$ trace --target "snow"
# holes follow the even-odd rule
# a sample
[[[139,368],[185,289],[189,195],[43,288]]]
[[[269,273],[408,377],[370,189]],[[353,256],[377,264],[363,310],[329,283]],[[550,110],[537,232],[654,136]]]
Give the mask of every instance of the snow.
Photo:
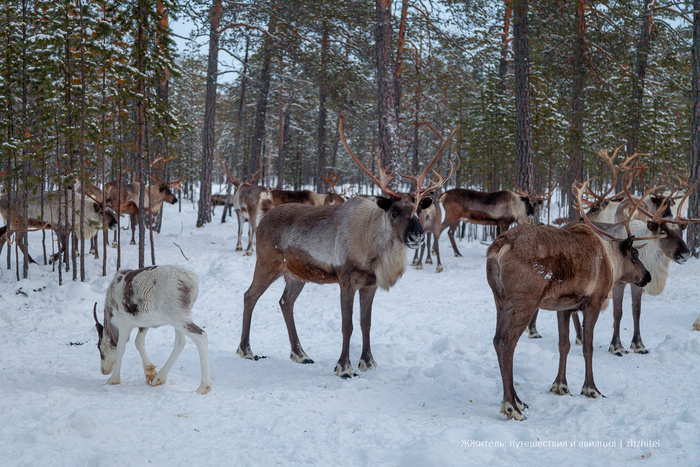
[[[438,465],[495,464],[550,465],[563,462],[599,465],[624,462],[694,465],[700,464],[700,412],[690,402],[700,399],[700,332],[690,330],[697,315],[699,260],[672,266],[666,290],[659,297],[644,296],[641,332],[650,354],[617,357],[607,352],[613,321],[611,308],[600,316],[594,340],[594,372],[597,385],[606,398],[592,400],[578,394],[584,378],[581,346],[571,346],[567,380],[574,396],[556,396],[548,391],[559,366],[555,313],[541,312],[538,324],[542,339],[521,338],[515,354],[514,373],[518,395],[529,405],[524,422],[508,421],[499,412],[502,394],[501,380],[492,340],[495,327],[495,304],[485,278],[485,244],[461,242],[462,258],[454,258],[446,234],[440,239],[445,271],[438,275],[430,265],[419,271],[410,267],[390,292],[378,291],[374,302],[372,350],[379,367],[344,381],[332,372],[341,350],[339,287],[308,284],[296,303],[296,325],[303,347],[316,364],[303,366],[289,360],[289,341],[278,303],[284,286],[280,279],[261,297],[252,316],[251,345],[255,354],[269,357],[255,362],[235,355],[241,329],[243,295],[249,284],[256,259],[234,251],[237,222],[213,223],[196,230],[196,207],[183,203],[183,212],[166,205],[162,233],[155,235],[158,264],[176,264],[197,272],[201,290],[192,317],[208,334],[213,387],[209,395],[195,394],[201,373],[196,348],[189,339],[164,386],[148,387],[132,337],[124,357],[121,386],[108,386],[100,370],[92,308],[97,301],[100,316],[106,290],[115,269],[116,253],[109,249],[109,277],[100,277],[101,262],[87,257],[87,283],[67,281],[61,288],[49,266],[30,265],[30,278],[16,283],[15,272],[6,270],[4,253],[0,265],[0,451],[3,465],[329,465]],[[168,326],[149,331],[146,344],[150,357],[160,369],[172,350],[174,331]],[[350,357],[356,370],[362,342],[357,310]],[[123,268],[136,266],[137,247],[123,243]],[[632,319],[627,296],[622,335],[624,343],[631,341]],[[31,254],[41,258],[40,234],[30,234]]]

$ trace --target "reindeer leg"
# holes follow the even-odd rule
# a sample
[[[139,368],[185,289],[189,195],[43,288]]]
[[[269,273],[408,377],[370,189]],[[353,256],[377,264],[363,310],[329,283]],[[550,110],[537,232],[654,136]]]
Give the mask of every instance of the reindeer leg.
[[[235,251],[242,251],[242,245],[241,238],[242,240],[243,223],[244,221],[242,213],[239,208],[235,211],[236,213],[238,224],[238,229],[237,242],[236,246]]]
[[[425,262],[427,264],[433,264],[433,261],[431,257],[431,241],[432,233],[428,232],[426,234],[426,240],[423,244],[426,245],[425,249],[427,249],[427,254]],[[421,261],[422,259],[423,252],[424,250],[423,245],[422,245],[421,250]]]
[[[603,396],[596,387],[593,377],[592,362],[594,327],[600,312],[600,303],[595,306],[588,305],[581,309],[583,316],[583,353],[585,364],[585,378],[581,393],[587,397],[596,398]]]
[[[141,357],[145,376],[147,384],[151,384],[153,380],[156,375],[156,369],[155,365],[151,362],[146,352],[145,345],[145,339],[148,329],[148,328],[139,327],[135,340],[135,345]]]
[[[132,245],[136,245],[135,239],[136,221],[136,216],[132,214],[131,216],[130,214],[130,224],[132,235],[132,237],[130,243]]]
[[[248,244],[244,253],[245,256],[252,256],[253,252],[254,241],[255,235],[255,227],[254,223],[255,221],[253,216],[250,216],[248,222],[249,224],[248,229]]]
[[[416,249],[414,255],[413,262],[412,260],[411,266],[415,266],[418,269],[422,269],[417,267],[419,263],[419,249]],[[422,259],[422,253],[420,256],[421,256]]]
[[[360,370],[365,371],[372,369],[376,367],[376,363],[373,358],[370,346],[370,336],[371,320],[372,306],[377,287],[376,286],[362,288],[359,292],[361,315],[360,319],[363,342],[362,354],[358,365]]]
[[[353,310],[353,305],[355,290],[350,284],[341,283],[341,304],[342,326],[343,341],[341,354],[335,368],[335,373],[342,378],[349,378],[357,375],[352,368],[349,357],[349,348],[350,340],[353,330],[352,316]]]
[[[631,283],[632,305],[632,309],[634,325],[634,332],[632,341],[630,347],[635,353],[644,354],[648,354],[648,351],[645,347],[642,341],[640,329],[641,302],[643,289]]]
[[[434,250],[437,261],[437,265],[436,270],[437,273],[443,272],[443,267],[441,263],[439,248],[439,233],[434,235],[433,250]]]
[[[305,282],[299,280],[294,278],[287,273],[285,276],[286,285],[282,296],[279,302],[288,332],[291,347],[290,358],[297,363],[306,364],[313,364],[314,362],[304,351],[301,345],[297,333],[293,313],[294,304],[300,293],[305,286]]]
[[[201,376],[201,382],[196,392],[203,395],[209,393],[212,385],[211,380],[208,352],[208,338],[206,332],[192,322],[189,322],[182,327],[181,332],[190,338],[194,342],[197,347],[200,360]]]
[[[559,335],[559,352],[560,356],[559,361],[559,370],[550,390],[552,392],[559,395],[571,395],[568,386],[566,376],[566,367],[568,354],[570,349],[569,326],[571,311],[558,311],[557,316]]]
[[[241,340],[236,353],[243,358],[257,360],[262,357],[254,355],[251,349],[249,340],[252,315],[253,310],[260,296],[268,289],[271,284],[281,276],[283,258],[280,254],[278,258],[269,258],[269,264],[264,264],[261,262],[256,262],[253,280],[249,288],[244,295],[244,308]]]
[[[620,334],[620,324],[623,313],[623,308],[622,310],[625,284],[618,284],[613,289],[613,305],[614,327],[612,340],[609,348],[609,352],[621,357],[628,352],[621,343]],[[584,324],[585,322],[585,316],[584,318]]]
[[[156,375],[155,377],[149,384],[153,386],[163,385],[167,380],[168,373],[184,348],[186,342],[184,334],[181,330],[176,327],[175,330],[175,338],[173,351],[168,359],[161,369]]]
[[[22,234],[21,233],[17,233],[15,239],[16,237],[17,244],[19,248],[22,253],[26,253],[29,263],[32,263],[37,264],[36,262],[31,256],[28,252],[26,243],[25,242]]]
[[[521,304],[517,306],[511,303],[504,303],[495,296],[497,309],[497,327],[493,342],[498,358],[502,378],[504,394],[501,411],[508,419],[524,420],[522,412],[527,406],[518,397],[513,384],[513,358],[516,345],[536,309],[530,304]]]
[[[538,332],[536,328],[536,322],[538,315],[538,311],[540,310],[536,310],[527,328],[528,336],[528,338],[533,339],[541,338],[542,337]]]
[[[454,234],[458,224],[458,222],[449,226],[448,233],[448,238],[449,238],[454,251],[455,257],[462,257],[462,256],[458,249],[454,238]],[[445,223],[443,223],[443,228],[445,225]]]
[[[106,384],[113,385],[120,384],[120,369],[126,345],[128,341],[131,330],[131,328],[119,328],[119,335],[116,350],[116,355],[115,362],[112,373]]]
[[[571,318],[573,322],[576,335],[576,339],[575,344],[580,346],[581,344],[582,346],[583,339],[583,335],[582,328],[578,312],[574,312],[573,314],[572,312]]]

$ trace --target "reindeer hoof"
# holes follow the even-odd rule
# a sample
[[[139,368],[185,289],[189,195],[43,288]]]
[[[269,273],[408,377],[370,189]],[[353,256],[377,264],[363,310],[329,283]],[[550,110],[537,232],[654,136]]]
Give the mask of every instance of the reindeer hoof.
[[[623,347],[624,346],[611,344],[609,348],[609,352],[617,356],[622,357],[623,355],[628,353],[628,351]]]
[[[314,364],[315,362],[311,359],[302,351],[301,354],[297,354],[293,352],[290,353],[290,359],[297,363],[304,364]]]
[[[418,265],[418,261],[416,260],[414,260],[411,264],[411,266],[416,266]]]
[[[249,346],[246,346],[244,350],[240,345],[239,346],[236,353],[241,357],[245,359],[257,360],[260,358],[253,354]]]
[[[463,256],[459,253],[455,253],[455,257],[461,257]]]
[[[581,394],[587,397],[592,398],[598,398],[605,397],[594,387],[588,387],[584,386],[582,389]]]
[[[419,264],[415,266],[415,269],[418,270],[422,270],[423,268],[422,264]]]
[[[211,390],[211,384],[207,384],[209,385],[200,385],[200,386],[196,391],[196,393],[203,395],[209,393]]]
[[[693,330],[698,331],[700,331],[700,319],[699,319],[695,321],[693,325]]]
[[[157,386],[165,384],[167,380],[167,376],[164,377],[156,375],[156,376],[149,384],[152,386]]]
[[[348,379],[357,376],[357,375],[349,364],[347,366],[343,366],[342,367],[340,363],[337,363],[334,371],[335,371],[336,375],[344,379]]]
[[[528,338],[531,339],[539,339],[543,337],[537,332],[539,331],[536,330],[532,331],[528,330]]]
[[[431,258],[427,258],[425,262],[427,264],[433,264],[433,260]]]
[[[130,245],[136,245],[136,242],[134,241],[130,241]]]
[[[146,382],[147,384],[151,384],[157,374],[155,365],[148,365],[145,369],[145,374]]]
[[[634,351],[634,353],[641,354],[648,354],[649,352],[642,343],[636,344],[638,343],[632,342],[630,345],[630,349]]]
[[[246,253],[245,251],[244,256],[252,256],[253,252],[252,250],[246,250]]]
[[[116,242],[113,242],[111,245],[112,248],[117,248],[118,246]]]
[[[377,364],[376,363],[372,357],[367,358],[369,359],[362,358],[360,359],[359,364],[358,366],[361,371],[367,371],[376,368]]]
[[[120,379],[121,378],[112,376],[113,377],[110,377],[106,383],[106,384],[111,385],[119,385],[120,383]]]
[[[440,273],[444,271],[444,269],[442,265],[438,265],[436,269],[436,273]]]
[[[242,247],[241,246],[237,246],[235,249],[235,251],[242,251]]]
[[[582,346],[582,342],[581,339],[577,338],[576,337],[575,345],[580,346]]]
[[[504,414],[508,419],[512,419],[520,421],[524,420],[524,416],[520,410],[516,408],[509,402],[503,400],[501,408],[500,413]]]
[[[566,383],[558,383],[554,382],[550,389],[550,392],[552,392],[558,395],[570,395],[571,397],[571,393]]]

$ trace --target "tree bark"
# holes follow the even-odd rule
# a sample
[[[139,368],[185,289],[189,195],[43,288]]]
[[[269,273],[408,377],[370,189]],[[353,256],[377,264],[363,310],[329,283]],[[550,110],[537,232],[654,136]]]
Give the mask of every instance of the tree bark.
[[[567,186],[573,186],[574,183],[583,179],[583,117],[585,104],[584,99],[585,73],[584,63],[585,43],[585,22],[583,1],[577,0],[576,4],[575,17],[576,36],[574,42],[572,61],[573,65],[573,81],[570,132],[570,168]],[[570,221],[578,218],[573,196],[567,192],[568,200],[568,217]]]
[[[272,38],[276,32],[277,20],[275,15],[271,13],[268,23],[268,33],[263,40],[262,63],[260,74],[258,99],[257,104],[250,160],[249,163],[249,175],[255,174],[259,171],[262,154],[268,96],[269,89],[271,78],[271,61],[274,42]]]
[[[382,166],[386,168],[391,164],[394,172],[398,169],[399,164],[398,145],[398,124],[396,110],[394,63],[392,52],[392,25],[391,0],[376,0],[376,17],[377,23],[375,32],[377,61],[378,100],[379,134],[379,149]],[[398,186],[398,176],[389,183],[389,189],[396,191]]]
[[[204,118],[202,164],[201,168],[199,208],[196,227],[201,227],[205,224],[211,222],[211,194],[212,174],[215,138],[216,94],[218,68],[219,34],[222,5],[222,0],[213,0],[210,16],[209,50],[207,70],[207,78],[205,96],[205,113]]]
[[[499,60],[499,68],[498,72],[499,82],[498,93],[505,96],[506,86],[505,80],[506,82],[508,51],[508,44],[510,40],[510,25],[512,14],[512,0],[505,0],[504,24],[503,33],[501,44],[501,56]]]
[[[516,166],[518,187],[529,194],[533,194],[534,190],[532,157],[533,153],[530,120],[531,114],[529,88],[529,62],[528,39],[528,23],[527,19],[528,9],[528,0],[515,0],[513,28],[514,38],[514,61],[516,120]]]
[[[693,31],[692,54],[692,93],[691,112],[689,165],[690,169],[690,183],[692,184],[700,178],[700,0],[693,0]],[[695,252],[700,245],[700,225],[696,223],[691,223],[688,228],[687,240],[690,248]],[[690,218],[700,218],[700,197],[696,188],[691,194],[689,198],[689,212],[688,214]]]
[[[643,104],[643,96],[645,81],[646,70],[647,66],[653,15],[650,7],[654,0],[645,0],[645,5],[641,19],[641,28],[637,43],[635,75],[632,77],[633,87],[633,96],[630,108],[630,119],[628,136],[627,141],[627,155],[631,156],[638,151],[639,139],[641,124]]]
[[[329,24],[325,20],[322,27],[321,48],[321,64],[319,88],[319,111],[317,149],[318,153],[317,161],[316,182],[316,192],[321,193],[323,189],[324,180],[326,173],[326,167],[327,163],[325,142],[326,138],[326,103],[328,91],[328,81],[326,72],[329,44]]]
[[[408,0],[402,0],[401,7],[401,16],[399,24],[399,28],[397,46],[395,79],[395,99],[397,122],[400,116],[401,112],[402,80],[403,57],[405,46],[406,24],[407,20]]]

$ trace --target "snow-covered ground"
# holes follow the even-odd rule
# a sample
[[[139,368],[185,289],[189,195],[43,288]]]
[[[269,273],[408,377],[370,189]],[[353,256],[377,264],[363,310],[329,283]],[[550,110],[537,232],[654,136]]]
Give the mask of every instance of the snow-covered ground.
[[[157,264],[175,264],[194,270],[200,277],[200,294],[193,311],[194,321],[208,332],[213,388],[209,395],[195,394],[201,376],[196,348],[189,340],[163,387],[146,386],[138,353],[130,341],[124,358],[121,386],[108,386],[100,372],[92,308],[97,301],[101,320],[104,295],[116,265],[116,251],[109,249],[109,277],[101,277],[101,261],[87,260],[88,282],[59,285],[49,266],[30,266],[30,278],[17,283],[14,270],[0,269],[0,464],[5,465],[382,465],[551,464],[600,465],[623,462],[638,462],[651,465],[700,465],[700,411],[692,404],[700,399],[700,333],[690,329],[698,313],[700,260],[673,266],[663,295],[643,298],[642,333],[649,354],[617,357],[607,352],[612,330],[611,308],[600,316],[595,336],[594,370],[597,386],[607,398],[592,400],[577,394],[583,380],[582,347],[571,346],[568,380],[575,396],[556,396],[548,391],[557,371],[558,357],[555,313],[540,312],[540,340],[521,339],[515,353],[515,379],[519,395],[530,407],[523,422],[506,421],[499,411],[502,394],[501,379],[492,342],[495,326],[495,306],[485,278],[485,244],[461,242],[462,258],[454,258],[446,235],[440,240],[445,272],[436,275],[433,265],[417,271],[411,268],[390,292],[378,291],[374,304],[372,339],[377,368],[345,381],[332,372],[342,348],[338,286],[308,284],[295,305],[297,328],[303,347],[316,364],[300,365],[290,361],[287,333],[278,304],[284,285],[280,279],[263,296],[254,311],[251,338],[253,352],[269,357],[258,361],[243,360],[235,352],[240,338],[243,295],[250,283],[255,259],[234,251],[236,222],[214,223],[195,229],[196,207],[183,203],[183,212],[166,205],[162,233],[156,236]],[[159,368],[172,350],[174,330],[165,327],[149,331],[146,348]],[[361,338],[357,311],[350,356],[356,370],[360,354]],[[122,267],[131,269],[137,265],[137,250],[125,240]],[[631,341],[631,313],[627,296],[621,336],[626,346]],[[38,234],[32,234],[31,251],[35,258],[41,257]]]

